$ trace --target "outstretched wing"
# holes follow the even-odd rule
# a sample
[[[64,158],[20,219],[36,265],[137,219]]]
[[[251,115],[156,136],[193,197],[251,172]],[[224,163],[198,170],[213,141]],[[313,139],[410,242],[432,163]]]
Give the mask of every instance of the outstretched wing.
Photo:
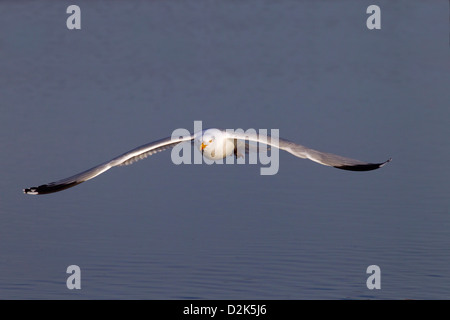
[[[355,171],[368,171],[380,168],[390,161],[392,159],[379,163],[370,163],[329,153],[327,153],[311,149],[285,139],[262,135],[251,133],[227,132],[229,138],[246,140],[260,142],[280,149],[288,152],[297,157],[311,160],[326,166],[331,166],[339,169]]]
[[[24,189],[23,192],[27,194],[45,194],[57,192],[77,185],[83,182],[91,179],[97,176],[113,167],[118,166],[128,165],[137,161],[145,158],[153,154],[173,147],[179,143],[192,140],[194,136],[187,136],[185,137],[181,137],[176,139],[168,138],[163,139],[143,145],[125,153],[109,161],[96,166],[90,169],[64,179],[34,187]]]

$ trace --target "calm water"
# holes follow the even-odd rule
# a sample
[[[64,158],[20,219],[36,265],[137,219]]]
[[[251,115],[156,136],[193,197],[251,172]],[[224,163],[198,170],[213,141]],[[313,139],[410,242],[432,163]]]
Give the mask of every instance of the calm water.
[[[449,129],[449,26],[447,1],[378,1],[382,11],[382,30],[369,31],[366,27],[368,1],[252,1],[173,1],[131,2],[80,1],[82,30],[70,32],[66,27],[68,1],[4,1],[0,3],[0,166],[0,299],[188,299],[415,299],[450,298]],[[360,173],[341,171],[280,153],[280,171],[274,176],[259,176],[259,165],[173,165],[169,152],[161,153],[128,167],[119,167],[72,189],[46,196],[26,196],[20,189],[66,177],[89,168],[137,146],[170,135],[175,128],[193,129],[193,120],[202,120],[205,127],[279,129],[281,136],[318,149],[369,161],[394,160],[388,166],[373,172]],[[81,268],[81,290],[66,289],[67,267],[75,264]],[[378,265],[381,270],[381,290],[369,290],[366,285],[368,265]]]

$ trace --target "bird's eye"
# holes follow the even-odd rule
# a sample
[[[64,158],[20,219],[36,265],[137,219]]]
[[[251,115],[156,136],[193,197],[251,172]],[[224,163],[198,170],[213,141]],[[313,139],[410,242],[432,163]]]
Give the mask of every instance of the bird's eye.
[[[209,140],[209,143],[213,142],[212,141],[212,140],[213,139]]]

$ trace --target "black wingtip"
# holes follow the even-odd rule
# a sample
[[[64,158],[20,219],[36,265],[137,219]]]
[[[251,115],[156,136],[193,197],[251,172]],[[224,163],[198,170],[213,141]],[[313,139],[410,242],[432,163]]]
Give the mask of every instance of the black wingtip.
[[[391,158],[386,161],[381,163],[372,163],[356,165],[342,166],[336,166],[334,167],[342,170],[357,171],[369,171],[377,169],[382,167],[392,160],[392,158]]]
[[[64,184],[53,185],[51,184],[47,184],[36,187],[26,188],[22,191],[26,194],[36,195],[53,193],[56,192],[72,187],[82,182],[79,182],[75,181],[75,182]]]
[[[381,167],[392,161],[392,158],[389,158],[389,159],[380,165],[380,167]]]
[[[36,190],[38,188],[33,187],[31,188],[27,188],[23,189],[23,193],[26,194],[38,194]]]

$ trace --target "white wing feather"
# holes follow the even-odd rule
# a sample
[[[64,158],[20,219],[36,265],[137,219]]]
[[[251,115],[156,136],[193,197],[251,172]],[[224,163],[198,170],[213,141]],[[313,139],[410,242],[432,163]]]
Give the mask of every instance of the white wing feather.
[[[128,165],[145,158],[155,153],[163,151],[173,147],[181,142],[190,141],[195,137],[193,136],[187,136],[176,139],[167,138],[143,145],[127,152],[109,161],[96,166],[88,170],[82,172],[70,177],[36,187],[27,188],[22,191],[27,194],[46,194],[60,191],[74,186],[91,179],[97,176],[113,167],[118,166]]]
[[[358,171],[368,171],[380,168],[392,159],[379,163],[370,163],[329,153],[314,150],[282,138],[274,139],[270,136],[249,133],[231,132],[227,132],[228,137],[232,139],[239,139],[260,142],[280,149],[288,152],[297,157],[311,160],[321,164],[345,170]]]

